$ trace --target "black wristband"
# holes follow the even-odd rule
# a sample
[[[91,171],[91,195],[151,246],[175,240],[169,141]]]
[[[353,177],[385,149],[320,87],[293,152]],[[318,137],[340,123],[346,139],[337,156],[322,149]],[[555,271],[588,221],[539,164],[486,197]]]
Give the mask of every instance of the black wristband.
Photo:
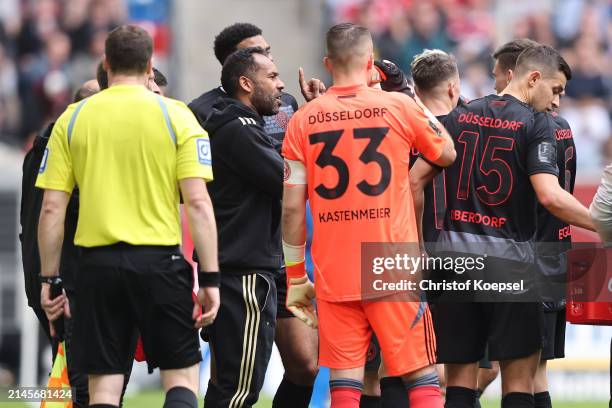
[[[198,271],[198,282],[200,288],[207,287],[221,287],[221,277],[220,272],[210,272]]]
[[[58,276],[50,276],[52,277],[43,276],[39,274],[38,276],[39,282],[40,284],[46,283],[51,285],[56,284],[61,284],[62,282],[61,278]]]

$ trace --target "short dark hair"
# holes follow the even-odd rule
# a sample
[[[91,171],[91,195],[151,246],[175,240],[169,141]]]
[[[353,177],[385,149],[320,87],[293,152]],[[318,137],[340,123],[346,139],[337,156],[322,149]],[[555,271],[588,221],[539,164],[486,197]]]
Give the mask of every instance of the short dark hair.
[[[516,65],[518,57],[525,49],[539,46],[540,44],[528,38],[522,38],[520,39],[516,39],[506,43],[496,49],[492,55],[493,58],[498,61],[498,64],[504,71],[509,70],[513,70]]]
[[[123,25],[116,28],[109,33],[105,43],[105,54],[111,71],[132,74],[141,74],[146,72],[147,66],[152,57],[153,43],[151,36],[143,28],[133,25]]]
[[[367,37],[371,39],[371,34],[367,28],[351,23],[341,23],[333,26],[327,31],[326,38],[327,54],[329,58],[337,61],[346,62],[353,56],[354,56],[356,47],[362,42],[364,37]]]
[[[231,97],[235,97],[239,89],[239,78],[245,76],[252,79],[253,74],[258,71],[259,67],[254,56],[256,54],[260,54],[267,57],[265,50],[260,47],[250,47],[238,50],[228,56],[222,68],[221,81],[222,86],[226,93]]]
[[[157,69],[158,68],[153,67],[154,77],[154,81],[158,87],[164,87],[168,85],[167,79],[163,73]]]
[[[96,74],[96,79],[99,85],[101,90],[107,89],[108,87],[108,75],[104,67],[103,61],[100,61],[97,67]]]
[[[543,45],[538,45],[538,46],[525,49],[519,56],[516,62],[515,71],[518,73],[524,73],[529,70],[538,70],[544,73],[544,75],[549,76],[559,71],[563,73],[568,81],[572,78],[572,73],[568,64],[558,51],[551,46]]]
[[[223,29],[215,38],[214,43],[214,53],[219,62],[223,65],[229,55],[236,51],[237,45],[245,39],[260,35],[262,34],[262,30],[258,27],[249,23],[236,23]]]
[[[457,62],[453,55],[440,50],[430,50],[426,49],[424,52],[415,56],[411,64],[411,69],[414,85],[423,91],[429,91],[458,73]]]
[[[79,102],[84,99],[97,93],[98,93],[98,90],[94,89],[91,88],[83,85],[76,91],[73,100],[74,103]]]

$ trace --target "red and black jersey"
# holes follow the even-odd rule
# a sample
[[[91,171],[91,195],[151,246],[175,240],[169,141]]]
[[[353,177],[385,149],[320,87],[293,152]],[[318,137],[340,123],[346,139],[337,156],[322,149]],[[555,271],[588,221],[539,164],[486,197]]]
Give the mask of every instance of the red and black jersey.
[[[543,206],[538,205],[536,238],[538,243],[537,262],[540,273],[546,276],[564,275],[566,270],[562,253],[571,248],[571,231],[570,226],[553,215]],[[568,192],[573,193],[576,174],[576,149],[571,128],[565,119],[554,113],[550,115],[553,123],[554,136],[557,144],[557,166],[559,170],[558,179],[560,186]]]
[[[472,243],[479,242],[512,244],[516,253],[503,255],[519,261],[533,262],[533,252],[522,245],[513,245],[535,239],[537,220],[537,198],[529,179],[532,174],[543,173],[558,175],[557,162],[557,151],[552,118],[549,114],[536,112],[528,105],[509,95],[490,95],[458,107],[449,114],[444,123],[455,143],[458,158],[445,172],[446,201],[447,207],[443,230],[438,241]]]
[[[445,213],[446,211],[445,173],[445,169],[440,169],[440,171],[424,189],[424,200],[422,225],[423,242],[430,243],[436,242],[439,234],[443,227]],[[441,115],[436,118],[446,127],[445,121],[449,115]]]

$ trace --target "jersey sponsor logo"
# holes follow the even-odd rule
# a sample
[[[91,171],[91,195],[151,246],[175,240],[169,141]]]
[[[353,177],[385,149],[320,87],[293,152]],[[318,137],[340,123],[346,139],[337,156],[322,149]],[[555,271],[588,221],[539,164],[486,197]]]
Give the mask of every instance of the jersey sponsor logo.
[[[361,110],[349,111],[321,112],[308,116],[308,124],[313,125],[311,124],[351,120],[356,120],[364,118],[366,119],[386,116],[385,115],[389,112],[387,108],[383,107],[384,108],[366,108]]]
[[[209,139],[205,138],[196,138],[197,148],[198,160],[200,164],[207,165],[211,165],[212,161],[210,145]]]
[[[252,118],[247,118],[239,117],[238,119],[240,120],[243,126],[250,125],[255,125],[258,123]]]
[[[46,169],[48,160],[49,152],[49,148],[45,148],[41,162],[39,170],[39,173],[43,173]]]
[[[558,238],[560,241],[564,239],[564,238],[571,237],[572,235],[571,230],[571,226],[568,225],[558,230]]]
[[[556,163],[556,150],[551,143],[547,142],[543,142],[538,145],[538,161],[542,163],[551,164]]]
[[[572,139],[573,135],[571,129],[556,129],[555,132],[556,140],[561,140]]]
[[[516,132],[525,124],[519,121],[513,121],[503,120],[498,118],[488,117],[480,115],[476,115],[472,113],[467,114],[460,114],[458,119],[459,123],[465,123],[477,125],[482,127],[486,127],[498,129],[509,129]]]
[[[477,212],[473,212],[461,210],[450,210],[451,220],[456,221],[478,224],[496,228],[502,228],[506,224],[507,220],[505,217],[499,217],[493,216],[483,215]]]

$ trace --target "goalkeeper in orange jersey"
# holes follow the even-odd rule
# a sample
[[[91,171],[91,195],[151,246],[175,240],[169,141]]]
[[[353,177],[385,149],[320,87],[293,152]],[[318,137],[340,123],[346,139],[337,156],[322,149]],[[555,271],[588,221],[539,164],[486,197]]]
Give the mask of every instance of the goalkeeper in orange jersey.
[[[433,366],[435,362],[435,342],[430,314],[425,303],[379,299],[364,301],[362,294],[359,253],[363,242],[418,242],[408,171],[409,151],[414,146],[431,162],[446,167],[456,158],[453,143],[435,118],[428,117],[412,98],[400,93],[389,93],[368,87],[373,64],[371,35],[366,28],[349,23],[335,25],[327,32],[327,53],[325,64],[333,79],[333,85],[327,92],[298,111],[290,121],[283,146],[285,162],[285,188],[283,198],[283,245],[287,267],[287,307],[299,318],[312,327],[318,327],[320,340],[319,364],[330,368],[331,407],[336,408],[359,408],[366,353],[373,331],[377,334],[388,374],[404,378],[411,408],[442,407],[437,375]],[[310,200],[314,223],[312,253],[315,270],[316,290],[306,276],[304,264],[305,218],[307,196]],[[318,313],[311,304],[316,292]]]

